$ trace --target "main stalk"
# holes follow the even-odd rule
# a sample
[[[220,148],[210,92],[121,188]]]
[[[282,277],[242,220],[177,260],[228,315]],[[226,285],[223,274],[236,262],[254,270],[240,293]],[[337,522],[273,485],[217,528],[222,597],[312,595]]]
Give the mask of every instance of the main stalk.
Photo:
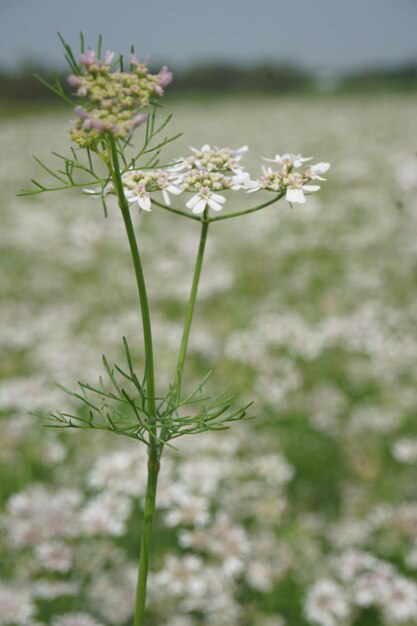
[[[110,137],[111,174],[125,226],[135,273],[139,297],[142,320],[146,362],[146,398],[147,412],[151,420],[155,415],[155,384],[152,334],[149,306],[143,270],[138,246],[129,209],[129,205],[124,193],[120,169],[116,141]],[[137,587],[136,592],[134,626],[143,626],[144,623],[148,574],[149,570],[151,544],[156,502],[157,483],[160,464],[156,425],[151,425],[149,430],[148,453],[148,474],[141,542]]]

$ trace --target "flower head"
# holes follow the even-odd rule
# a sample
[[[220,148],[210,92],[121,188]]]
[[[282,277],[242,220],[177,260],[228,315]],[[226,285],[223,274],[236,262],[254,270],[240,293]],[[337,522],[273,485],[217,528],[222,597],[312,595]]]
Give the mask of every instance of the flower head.
[[[242,189],[249,189],[250,176],[244,169],[240,162],[243,155],[247,150],[247,145],[237,149],[212,147],[206,144],[199,149],[191,147],[192,154],[185,158],[181,158],[170,168],[177,173],[176,183],[185,191],[195,192],[194,196],[186,203],[187,207],[197,214],[203,213],[208,207],[215,211],[220,211],[225,201],[225,197],[218,192],[229,190],[236,191]]]
[[[204,170],[211,172],[219,172],[231,174],[245,171],[240,162],[241,158],[247,152],[248,148],[246,145],[238,149],[233,149],[226,147],[220,148],[216,146],[212,147],[205,143],[201,148],[189,147],[193,154],[179,160],[175,167],[177,171],[182,172],[193,169]]]
[[[287,154],[281,155],[276,155],[274,159],[264,159],[279,165],[279,169],[274,169],[271,167],[263,167],[263,175],[247,190],[254,191],[261,189],[272,191],[284,195],[287,201],[291,203],[306,203],[305,193],[311,193],[320,189],[320,185],[311,185],[310,182],[316,180],[322,181],[327,180],[320,175],[327,172],[330,167],[330,163],[322,162],[306,167],[302,170],[296,171],[303,166],[304,162],[311,160],[312,157],[302,157],[301,155]]]
[[[226,175],[220,172],[215,172],[202,169],[191,169],[179,178],[183,191],[193,191],[197,193],[185,204],[189,208],[195,213],[202,214],[207,206],[216,211],[222,210],[222,205],[225,201],[224,197],[217,192],[231,189],[236,186],[234,182],[234,177]]]
[[[183,191],[174,179],[177,178],[177,174],[166,169],[145,170],[137,169],[125,171],[121,176],[125,195],[130,204],[136,202],[141,210],[151,212],[151,194],[160,191],[166,204],[171,205],[170,194],[177,195]],[[86,194],[90,194],[96,196],[106,195],[115,193],[114,185],[111,181],[103,189],[97,188],[92,190],[88,189],[83,190]]]
[[[98,59],[94,51],[90,50],[79,58],[81,69],[80,74],[73,74],[68,77],[69,84],[76,89],[75,95],[83,99],[82,104],[76,107],[75,112],[78,118],[75,122],[71,133],[73,140],[82,147],[95,148],[104,133],[123,138],[127,138],[137,126],[145,122],[147,117],[139,112],[150,104],[153,97],[163,95],[164,89],[172,80],[172,74],[165,65],[158,74],[154,75],[149,72],[146,63],[141,63],[133,56],[131,60],[131,71],[127,72],[120,69],[112,70],[112,64],[115,57],[114,53],[109,51],[105,53],[103,60]]]

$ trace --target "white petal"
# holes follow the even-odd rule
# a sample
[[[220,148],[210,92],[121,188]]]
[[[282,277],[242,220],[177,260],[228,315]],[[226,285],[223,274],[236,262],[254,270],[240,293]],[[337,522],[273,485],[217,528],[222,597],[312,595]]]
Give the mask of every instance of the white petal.
[[[213,198],[209,198],[207,201],[209,207],[215,211],[219,211],[223,208],[222,205],[214,201]]]
[[[165,204],[169,206],[171,203],[169,195],[166,189],[162,189],[162,193]]]
[[[97,189],[83,189],[83,193],[90,195],[99,196],[101,195],[101,189],[95,188]]]
[[[312,192],[318,191],[320,188],[320,186],[318,185],[303,185],[302,189],[303,191]]]
[[[150,212],[151,210],[151,201],[149,196],[140,196],[142,197],[138,197],[137,201],[140,208],[146,211]]]
[[[205,199],[199,199],[199,200],[195,205],[192,211],[196,214],[200,214],[204,212],[207,202],[207,200]]]
[[[201,198],[199,194],[195,194],[186,204],[186,207],[192,209],[194,208],[197,203],[201,200]]]
[[[286,157],[291,158],[291,159],[293,163],[294,167],[299,167],[305,162],[313,159],[313,157],[303,157],[300,155],[283,155]]]
[[[326,162],[321,162],[314,165],[310,168],[313,173],[316,174],[322,174],[326,172],[330,169],[331,165],[330,163]]]
[[[218,203],[223,203],[227,200],[224,197],[218,194],[214,193],[213,192],[210,196],[210,199],[212,199]]]
[[[171,184],[166,187],[166,191],[171,194],[176,195],[177,195],[181,194],[183,190],[180,188]]]
[[[291,203],[304,203],[306,202],[304,194],[302,189],[300,189],[288,188],[286,192],[286,200]]]

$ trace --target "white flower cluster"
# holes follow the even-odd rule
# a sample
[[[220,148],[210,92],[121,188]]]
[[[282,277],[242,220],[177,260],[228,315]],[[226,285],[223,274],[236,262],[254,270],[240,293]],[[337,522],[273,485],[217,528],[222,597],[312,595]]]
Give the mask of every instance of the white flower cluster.
[[[248,150],[247,145],[237,149],[213,147],[206,144],[199,149],[191,147],[192,155],[174,160],[173,164],[165,169],[145,170],[136,169],[127,171],[122,174],[122,180],[126,197],[130,203],[137,202],[141,210],[151,211],[152,193],[161,191],[165,204],[170,205],[170,194],[178,195],[184,192],[190,192],[194,194],[186,203],[186,207],[196,214],[203,214],[208,208],[216,212],[222,210],[226,199],[222,192],[233,191],[255,192],[261,190],[272,191],[285,196],[289,203],[305,203],[304,191],[310,193],[320,189],[320,185],[308,185],[313,180],[325,181],[321,175],[330,169],[330,164],[323,162],[307,167],[301,172],[296,171],[305,161],[309,161],[312,157],[305,158],[300,155],[286,154],[276,155],[274,159],[265,159],[279,165],[279,169],[263,168],[263,175],[255,181],[241,164],[242,157]],[[115,193],[113,183],[109,183],[104,189],[104,193]],[[91,192],[86,189],[87,193],[100,194],[98,190]]]
[[[158,571],[152,574],[151,595],[151,611],[164,621],[177,610],[196,613],[208,624],[239,624],[241,611],[236,600],[241,580],[256,593],[270,593],[290,563],[277,544],[269,524],[286,510],[285,488],[295,472],[280,453],[259,454],[267,444],[261,437],[256,442],[244,431],[238,436],[219,438],[210,434],[203,437],[201,443],[181,442],[181,455],[167,454],[160,476],[159,504],[161,511],[161,520],[175,539],[176,553],[166,553]],[[30,560],[30,567],[25,570],[23,577],[29,588],[28,598],[35,606],[38,599],[47,604],[59,598],[76,598],[82,587],[87,603],[78,607],[80,612],[57,615],[51,626],[96,626],[97,619],[116,626],[129,620],[132,615],[137,567],[117,544],[117,537],[127,537],[134,502],[143,502],[146,486],[144,467],[147,453],[139,453],[136,446],[125,446],[117,451],[98,455],[85,476],[85,483],[79,491],[64,489],[52,490],[38,484],[10,497],[3,521],[8,546],[16,555],[23,551]],[[20,596],[20,591],[7,589],[8,604]],[[163,590],[165,600],[162,606],[158,599]],[[246,528],[251,519],[251,534]]]
[[[171,171],[162,169],[153,171],[139,170],[128,171],[122,175],[122,179],[126,197],[130,203],[137,202],[140,208],[146,211],[151,211],[151,193],[157,191],[161,191],[166,204],[170,205],[170,199],[169,194],[177,195],[181,193],[181,187],[174,182],[175,176]]]
[[[415,623],[417,616],[417,585],[413,582],[400,575],[392,565],[381,560],[368,553],[357,550],[351,550],[341,555],[336,562],[336,573],[339,580],[324,578],[317,581],[308,591],[305,602],[305,615],[310,622],[322,626],[334,626],[351,623],[352,616],[360,610],[374,608],[379,611],[384,624],[395,625]]]
[[[256,185],[250,191],[255,191],[259,189],[264,189],[284,194],[286,199],[290,203],[305,203],[306,200],[304,192],[311,193],[319,190],[321,185],[309,185],[310,182],[316,180],[323,181],[325,180],[321,175],[329,170],[331,163],[323,162],[307,167],[301,171],[297,171],[306,161],[310,161],[312,157],[305,158],[300,155],[286,153],[282,155],[277,154],[273,159],[264,159],[278,165],[277,170],[270,167],[263,167],[263,175],[258,180]]]
[[[11,624],[18,626],[25,626],[31,621],[34,616],[35,608],[31,598],[31,594],[29,588],[16,585],[5,585],[0,582],[0,626],[7,626]]]

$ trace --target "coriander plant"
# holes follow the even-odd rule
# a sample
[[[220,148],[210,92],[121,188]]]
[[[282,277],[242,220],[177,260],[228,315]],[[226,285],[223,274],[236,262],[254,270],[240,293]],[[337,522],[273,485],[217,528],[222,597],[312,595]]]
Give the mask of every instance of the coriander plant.
[[[74,108],[76,116],[70,132],[72,144],[69,155],[53,153],[59,164],[55,171],[36,158],[39,165],[55,180],[49,185],[33,180],[34,187],[22,191],[23,196],[76,188],[101,200],[105,216],[114,209],[111,197],[115,198],[123,219],[135,275],[143,333],[145,366],[140,372],[135,369],[131,346],[123,336],[125,363],[112,365],[103,355],[104,377],[95,383],[80,382],[77,390],[62,389],[80,402],[80,411],[75,414],[57,411],[47,416],[52,427],[105,430],[134,439],[148,450],[146,499],[142,526],[134,626],[144,625],[147,586],[159,469],[164,448],[180,436],[227,429],[232,422],[250,418],[249,405],[235,408],[226,395],[213,396],[206,392],[210,371],[190,393],[183,393],[183,374],[209,228],[224,220],[240,217],[260,210],[284,198],[290,203],[306,203],[305,195],[321,189],[317,182],[325,180],[322,176],[330,167],[329,163],[306,164],[310,159],[292,153],[278,154],[269,160],[258,178],[253,178],[240,163],[248,147],[236,149],[203,146],[199,149],[191,148],[192,154],[161,164],[162,149],[179,136],[164,135],[172,115],[161,117],[161,99],[173,76],[165,65],[156,75],[150,72],[146,63],[138,61],[132,47],[129,62],[111,52],[101,53],[101,37],[96,51],[86,49],[81,35],[81,55],[77,61],[70,46],[62,40],[71,73],[67,79],[74,92],[70,97],[57,78],[47,86]],[[131,211],[149,212],[153,209],[173,212],[178,217],[192,220],[199,225],[200,237],[175,371],[169,389],[156,389],[151,317],[138,237],[132,221]],[[270,197],[248,209],[231,212],[224,211],[226,197],[232,193],[252,193],[269,192]],[[172,195],[182,200],[174,207],[171,203]],[[132,140],[139,136],[139,148]]]

